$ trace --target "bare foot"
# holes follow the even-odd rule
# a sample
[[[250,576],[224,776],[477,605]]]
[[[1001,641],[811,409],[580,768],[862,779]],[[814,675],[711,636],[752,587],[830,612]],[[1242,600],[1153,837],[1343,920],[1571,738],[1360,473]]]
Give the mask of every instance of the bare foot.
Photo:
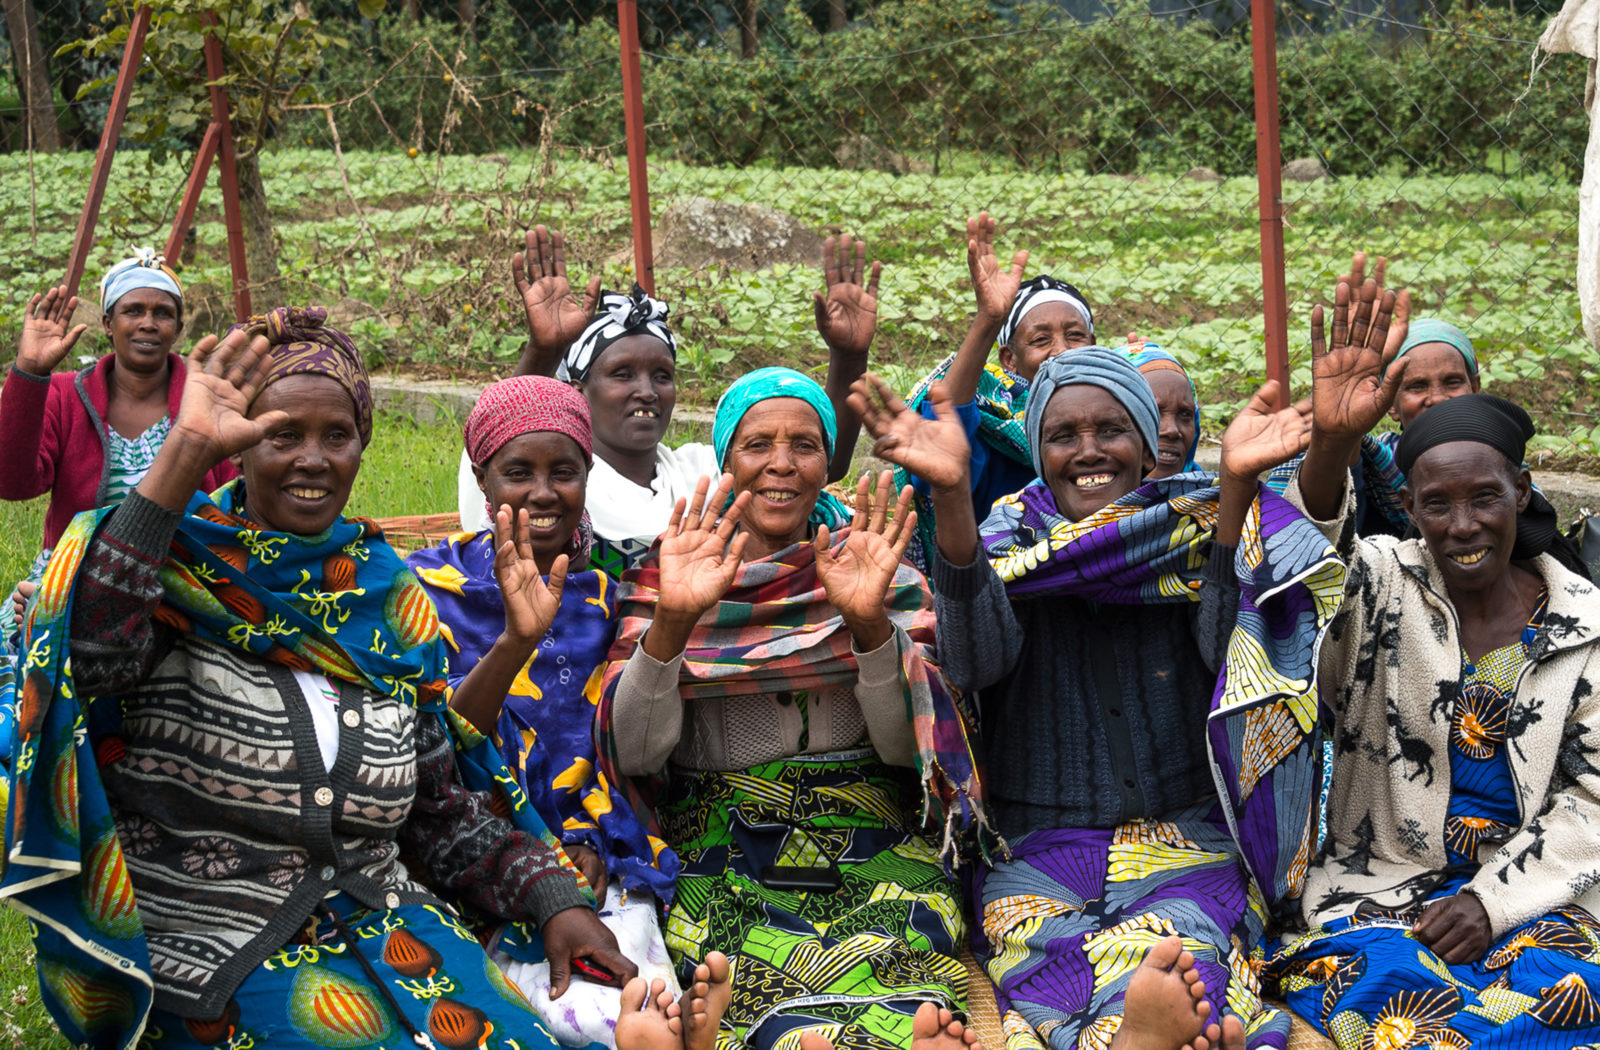
[[[807,1031],[800,1034],[800,1044],[801,1050],[834,1050],[834,1045],[823,1035],[814,1031]]]
[[[642,978],[633,978],[621,991],[621,1009],[616,1026],[616,1042],[618,1050],[683,1050],[682,1022],[677,1016],[668,1017],[668,1007],[675,1005],[671,993],[666,990],[666,982],[658,978],[647,986]]]
[[[727,957],[718,950],[707,954],[704,961],[696,967],[693,984],[683,995],[689,1004],[684,1014],[683,1050],[716,1050],[717,1035],[721,1020],[731,1000],[731,965]]]
[[[912,1050],[982,1050],[974,1031],[967,1030],[961,1021],[956,1018],[950,1010],[932,1002],[924,1002],[919,1007],[913,1021]]]
[[[1131,978],[1124,999],[1124,1018],[1111,1045],[1113,1050],[1178,1050],[1185,1045],[1198,1050],[1208,1050],[1213,1042],[1207,1039],[1206,1020],[1210,1013],[1210,1004],[1203,999],[1205,988],[1203,981],[1188,978],[1194,963],[1192,955],[1184,950],[1179,936],[1169,936],[1158,942],[1148,951]]]

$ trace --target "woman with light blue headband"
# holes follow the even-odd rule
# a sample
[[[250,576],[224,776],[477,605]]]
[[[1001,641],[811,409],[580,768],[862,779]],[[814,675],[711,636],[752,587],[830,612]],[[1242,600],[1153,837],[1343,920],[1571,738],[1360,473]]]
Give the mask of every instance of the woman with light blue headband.
[[[1427,409],[1452,398],[1479,391],[1478,361],[1472,342],[1458,327],[1439,319],[1425,318],[1411,321],[1406,338],[1396,358],[1407,358],[1405,375],[1390,414],[1403,431]],[[1405,484],[1405,475],[1394,462],[1401,431],[1368,434],[1361,442],[1357,462],[1352,464],[1353,487],[1356,499],[1356,529],[1359,536],[1390,535],[1403,538],[1410,529],[1410,520],[1404,509],[1400,493]],[[1266,484],[1283,493],[1301,463],[1298,458],[1272,471]]]
[[[72,518],[80,512],[120,502],[146,474],[176,415],[185,378],[184,364],[171,350],[183,328],[183,294],[175,274],[152,249],[143,248],[111,267],[100,282],[102,329],[111,342],[113,351],[77,372],[56,372],[89,325],[74,322],[79,300],[65,285],[34,296],[28,304],[17,356],[6,377],[0,403],[0,500],[27,500],[50,492],[40,555],[13,598],[30,596],[53,547]],[[212,489],[238,475],[232,464],[223,461],[206,476]],[[8,639],[14,630],[18,602],[7,602],[0,612],[0,629]]]
[[[964,1010],[966,977],[956,957],[965,932],[959,890],[944,868],[962,826],[983,821],[965,713],[935,664],[934,599],[922,574],[902,559],[917,522],[908,485],[890,514],[891,474],[881,473],[875,497],[863,476],[851,512],[823,489],[837,436],[834,410],[822,386],[791,368],[763,368],[736,381],[717,404],[712,440],[723,478],[701,478],[692,501],[679,500],[664,534],[617,586],[617,630],[596,715],[600,762],[611,782],[671,773],[653,798],[662,836],[683,862],[665,929],[685,987],[730,981],[719,1039],[758,1050],[794,1047],[802,1032],[823,1032],[835,1050],[893,1050],[938,1037],[951,1047],[968,1047],[951,1012]]]

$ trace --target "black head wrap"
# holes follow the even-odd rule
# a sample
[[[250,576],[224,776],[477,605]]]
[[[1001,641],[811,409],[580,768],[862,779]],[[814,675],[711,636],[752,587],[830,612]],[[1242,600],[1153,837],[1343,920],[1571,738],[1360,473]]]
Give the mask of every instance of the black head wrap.
[[[1443,444],[1460,441],[1478,442],[1497,450],[1519,471],[1525,468],[1526,443],[1537,431],[1527,412],[1509,400],[1488,394],[1474,393],[1456,397],[1433,406],[1419,416],[1403,431],[1396,453],[1396,465],[1409,477],[1416,461],[1424,452]],[[1528,560],[1548,552],[1570,568],[1572,563],[1561,537],[1557,511],[1536,488],[1525,510],[1519,515],[1516,540],[1511,555],[1514,560]]]

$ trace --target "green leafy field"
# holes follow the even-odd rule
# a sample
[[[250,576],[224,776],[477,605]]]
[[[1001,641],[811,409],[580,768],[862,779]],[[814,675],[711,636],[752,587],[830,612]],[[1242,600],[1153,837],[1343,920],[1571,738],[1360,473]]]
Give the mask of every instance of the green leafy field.
[[[1181,178],[1027,174],[975,157],[940,176],[784,168],[695,168],[673,163],[652,164],[653,213],[659,218],[674,201],[696,195],[779,206],[815,229],[858,233],[886,263],[875,365],[905,386],[958,340],[970,304],[960,232],[966,216],[986,207],[1002,220],[1001,250],[1031,249],[1030,273],[1048,271],[1074,280],[1095,303],[1101,338],[1117,343],[1131,327],[1189,361],[1214,430],[1262,373],[1258,215],[1253,178],[1212,183]],[[346,154],[343,171],[330,151],[297,149],[268,154],[263,162],[292,300],[342,305],[340,316],[374,358],[398,367],[463,372],[505,369],[524,341],[520,312],[508,299],[508,259],[526,227],[541,221],[569,232],[575,275],[600,270],[609,288],[632,281],[626,172],[619,164],[535,152],[415,159],[398,152]],[[1391,283],[1410,287],[1421,311],[1461,322],[1482,350],[1488,386],[1526,401],[1547,428],[1539,447],[1570,466],[1600,452],[1595,353],[1583,342],[1574,282],[1577,188],[1545,178],[1480,176],[1344,178],[1284,185],[1291,343],[1299,382],[1308,378],[1304,332],[1309,309],[1358,248],[1391,256]],[[811,265],[782,265],[762,273],[660,269],[656,279],[685,338],[686,398],[707,402],[748,367],[777,361],[821,364],[825,354],[811,327],[810,293],[821,281]],[[30,171],[13,154],[0,169],[0,230],[11,250],[0,264],[0,288],[9,303],[0,337],[7,345],[28,293],[61,274],[91,165],[88,154],[68,154]],[[161,243],[185,172],[173,164],[149,172],[141,154],[127,150],[115,168],[86,285],[131,243]],[[219,194],[213,185],[203,200],[196,261],[182,275],[200,303],[190,334],[232,320],[218,293],[228,281]]]

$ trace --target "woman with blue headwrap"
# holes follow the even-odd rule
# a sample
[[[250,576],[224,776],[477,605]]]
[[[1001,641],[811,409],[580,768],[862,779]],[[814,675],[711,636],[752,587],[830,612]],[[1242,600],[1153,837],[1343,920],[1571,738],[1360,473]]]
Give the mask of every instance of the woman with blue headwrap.
[[[662,834],[683,863],[665,934],[687,985],[730,981],[722,1038],[764,1050],[796,1046],[802,1032],[819,1032],[840,1049],[887,1050],[944,1032],[951,1050],[964,1046],[948,1015],[966,1003],[966,975],[956,956],[963,929],[959,894],[942,867],[939,844],[922,836],[925,819],[946,819],[946,836],[977,815],[978,789],[961,711],[934,663],[933,600],[923,576],[901,558],[916,525],[906,489],[889,515],[890,478],[884,471],[874,499],[863,476],[852,511],[823,490],[836,437],[833,406],[820,384],[791,369],[763,368],[734,382],[719,403],[712,433],[722,480],[700,479],[691,505],[679,500],[667,530],[618,587],[618,629],[597,718],[600,759],[610,779],[669,777],[653,799]],[[684,1045],[699,1050],[724,1043],[704,1041],[690,1009]]]
[[[591,563],[615,578],[640,558],[663,529],[677,500],[691,495],[698,478],[718,471],[712,446],[697,441],[671,446],[665,440],[677,398],[677,337],[668,322],[670,306],[636,286],[629,294],[601,290],[599,277],[592,278],[580,303],[567,280],[565,239],[540,227],[527,234],[526,251],[513,257],[512,271],[528,322],[531,340],[514,374],[555,376],[576,386],[588,402],[593,426],[594,462],[589,479],[587,508],[596,534]],[[839,435],[828,480],[838,480],[848,472],[860,424],[841,410],[851,382],[865,371],[866,355],[875,331],[880,263],[867,267],[864,243],[847,236],[826,239],[823,264],[827,292],[813,294],[817,328],[829,350],[827,389],[839,421]],[[490,524],[470,463],[463,456],[459,477],[459,506],[464,530],[480,531]]]
[[[28,500],[50,492],[41,552],[21,591],[30,596],[49,554],[69,522],[79,512],[120,502],[149,469],[176,416],[185,379],[184,362],[171,352],[183,326],[183,295],[175,275],[152,249],[144,248],[113,266],[101,280],[102,327],[113,351],[80,371],[51,374],[67,357],[88,326],[72,322],[79,300],[65,285],[34,296],[28,304],[17,355],[0,394],[0,499]],[[220,462],[205,477],[208,492],[238,475],[231,463]],[[0,612],[0,631],[9,639],[15,627],[13,602],[8,601]]]
[[[1156,400],[1159,412],[1156,465],[1150,476],[1154,480],[1199,469],[1195,456],[1199,441],[1199,416],[1196,392],[1192,380],[1177,358],[1154,343],[1142,341],[1135,343],[1131,334],[1128,349],[1131,361],[1149,383]]]
[[[1291,1019],[1262,1005],[1254,971],[1269,910],[1294,894],[1308,844],[1319,742],[1287,711],[1314,698],[1314,641],[1332,611],[1318,596],[1340,566],[1314,526],[1256,483],[1256,474],[1304,448],[1307,405],[1273,412],[1276,384],[1264,386],[1224,436],[1221,481],[1197,472],[1153,481],[1161,413],[1149,384],[1125,351],[1088,346],[1043,361],[1032,380],[1022,426],[1036,481],[997,502],[981,528],[972,508],[966,431],[940,385],[933,386],[934,421],[909,409],[872,375],[851,395],[879,455],[928,480],[938,518],[934,567],[939,653],[952,685],[980,692],[986,801],[1010,852],[975,871],[971,889],[982,924],[978,945],[1009,1032],[1029,1033],[1056,1050],[1090,1046],[1181,1047],[1202,1038],[1225,1047],[1284,1047]]]

